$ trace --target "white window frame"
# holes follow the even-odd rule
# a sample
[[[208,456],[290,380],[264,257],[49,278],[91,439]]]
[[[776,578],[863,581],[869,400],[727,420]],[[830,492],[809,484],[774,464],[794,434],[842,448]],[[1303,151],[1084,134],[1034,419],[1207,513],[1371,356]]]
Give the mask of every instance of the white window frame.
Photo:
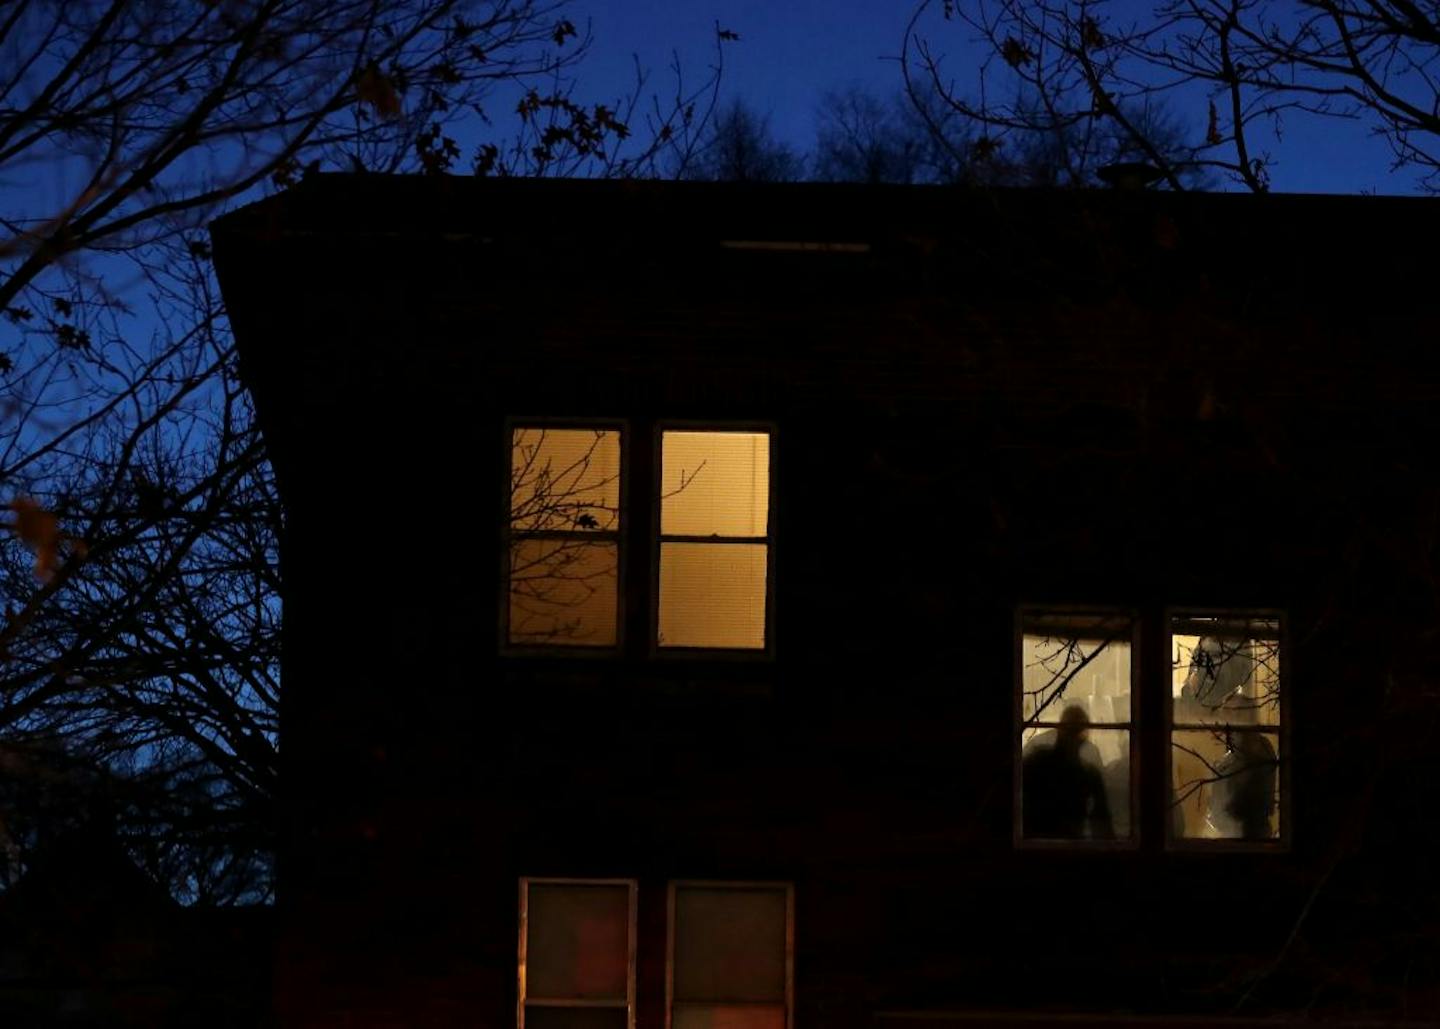
[[[717,880],[671,880],[667,886],[665,980],[665,1029],[673,1029],[674,995],[676,890],[690,888],[765,891],[785,890],[785,974],[784,1023],[785,1029],[794,1029],[794,962],[795,944],[794,883],[785,881]],[[770,1006],[770,1002],[747,1002],[762,1006]],[[745,1006],[746,1002],[728,1002],[735,1006]]]
[[[1166,850],[1181,852],[1210,852],[1288,853],[1291,847],[1293,815],[1292,782],[1293,751],[1291,738],[1293,678],[1288,637],[1288,620],[1284,611],[1276,608],[1176,606],[1164,609],[1161,631],[1163,637],[1165,659],[1163,747],[1164,757],[1164,794],[1167,799],[1163,832]],[[1214,618],[1235,621],[1275,621],[1280,675],[1279,724],[1271,730],[1279,742],[1278,771],[1279,796],[1276,811],[1279,822],[1279,834],[1268,840],[1216,839],[1176,836],[1170,811],[1174,800],[1173,734],[1177,731],[1213,730],[1215,726],[1196,723],[1176,723],[1169,657],[1173,652],[1174,625],[1178,618]]]
[[[775,656],[775,624],[776,526],[777,430],[773,423],[741,421],[690,421],[666,419],[656,422],[652,447],[654,467],[651,478],[653,490],[649,646],[651,657],[725,659],[745,661],[772,660]],[[661,558],[662,546],[668,543],[765,545],[766,551],[764,646],[757,648],[699,647],[661,644],[659,638]],[[661,532],[662,505],[664,490],[664,437],[666,432],[757,434],[767,434],[769,445],[766,535],[752,537],[668,535]]]
[[[527,970],[529,889],[532,884],[569,886],[627,886],[628,900],[626,996],[624,1003],[627,1029],[634,1029],[636,1002],[636,970],[638,881],[633,879],[613,878],[521,877],[519,881],[519,932],[517,978],[517,1029],[525,1029],[526,1006],[565,1008],[597,1008],[618,1009],[621,1005],[613,1000],[600,1000],[553,998],[530,998],[527,994]]]

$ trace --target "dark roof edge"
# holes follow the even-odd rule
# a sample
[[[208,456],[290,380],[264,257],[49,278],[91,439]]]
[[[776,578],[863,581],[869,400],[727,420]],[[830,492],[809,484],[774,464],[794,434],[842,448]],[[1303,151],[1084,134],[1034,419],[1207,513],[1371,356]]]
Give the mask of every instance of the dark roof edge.
[[[650,180],[521,179],[321,173],[291,188],[216,218],[210,229],[217,234],[258,234],[267,237],[307,235],[430,238],[484,238],[497,235],[589,236],[618,229],[665,237],[696,236],[743,240],[808,239],[830,242],[867,239],[880,231],[947,231],[961,225],[994,219],[1047,220],[1108,211],[1213,218],[1253,230],[1255,219],[1289,227],[1323,221],[1341,232],[1374,231],[1384,235],[1415,230],[1415,218],[1440,217],[1440,198],[1327,194],[1181,193],[1108,189],[1063,190],[815,183],[717,183]]]

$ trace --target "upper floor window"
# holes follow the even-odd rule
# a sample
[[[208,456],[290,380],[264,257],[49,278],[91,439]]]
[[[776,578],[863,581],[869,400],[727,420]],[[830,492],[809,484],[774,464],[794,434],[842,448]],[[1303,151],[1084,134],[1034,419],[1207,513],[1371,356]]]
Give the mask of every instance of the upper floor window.
[[[678,882],[671,884],[666,1029],[788,1029],[793,1019],[793,894],[789,884],[754,883]]]
[[[1276,617],[1178,612],[1170,614],[1170,754],[1172,793],[1171,836],[1177,840],[1233,840],[1263,843],[1281,838],[1283,701],[1280,620]]]
[[[1135,620],[1128,614],[1024,609],[1020,615],[1017,712],[1017,840],[1123,841],[1132,837],[1134,722],[1132,661]]]
[[[518,1029],[634,1029],[635,998],[636,882],[629,880],[544,879],[527,878],[520,881],[520,921],[518,1003]]]
[[[537,425],[516,425],[511,428],[506,560],[505,641],[512,646],[613,647],[618,643],[621,528],[621,430],[614,427],[567,428]]]
[[[659,514],[656,639],[661,648],[762,650],[766,647],[771,553],[770,484],[771,433],[760,431],[713,431],[663,430],[660,441]]]
[[[505,532],[504,644],[515,648],[617,649],[627,602],[624,587],[625,541],[634,535],[623,510],[627,490],[623,430],[617,425],[547,425],[515,424],[510,428],[508,504]],[[667,429],[659,432],[654,489],[655,543],[650,615],[656,647],[671,651],[765,651],[768,645],[773,539],[771,527],[771,433],[766,431]],[[630,596],[629,602],[645,606],[646,598]]]

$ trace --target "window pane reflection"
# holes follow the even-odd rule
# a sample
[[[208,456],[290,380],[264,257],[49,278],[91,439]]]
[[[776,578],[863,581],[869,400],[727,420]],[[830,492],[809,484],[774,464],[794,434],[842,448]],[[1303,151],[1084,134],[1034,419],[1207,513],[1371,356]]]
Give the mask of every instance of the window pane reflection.
[[[1172,627],[1172,688],[1174,719],[1177,724],[1227,725],[1280,725],[1280,677],[1278,624],[1269,620],[1235,620],[1178,617]]]
[[[1131,697],[1131,649],[1129,622],[1115,623],[1109,635],[1092,635],[1097,629],[1104,630],[1104,625],[1082,626],[1068,632],[1058,629],[1056,635],[1026,633],[1022,641],[1023,716],[1026,721],[1057,721],[1064,707],[1080,705],[1092,722],[1129,722]]]
[[[1220,729],[1173,731],[1171,745],[1172,783],[1173,788],[1172,833],[1178,838],[1267,840],[1279,837],[1279,778],[1280,740],[1277,731]]]
[[[516,538],[511,540],[508,639],[513,645],[613,646],[617,639],[616,625],[618,550],[616,543],[570,536],[557,538]]]
[[[1177,614],[1171,618],[1171,694],[1172,698],[1171,753],[1172,803],[1170,830],[1173,838],[1266,841],[1280,836],[1282,687],[1279,621],[1273,617]]]
[[[510,529],[517,532],[548,531],[580,532],[618,530],[620,518],[620,432],[611,430],[528,428],[513,429],[511,456]]]

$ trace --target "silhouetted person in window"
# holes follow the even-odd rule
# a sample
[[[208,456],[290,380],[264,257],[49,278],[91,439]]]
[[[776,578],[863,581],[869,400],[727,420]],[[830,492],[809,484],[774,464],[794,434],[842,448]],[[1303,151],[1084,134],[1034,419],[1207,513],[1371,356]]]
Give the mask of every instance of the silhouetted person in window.
[[[1100,768],[1081,757],[1090,721],[1083,708],[1072,704],[1062,712],[1053,745],[1036,748],[1023,759],[1022,800],[1023,833],[1027,838],[1108,839],[1114,836],[1111,814]]]
[[[1215,766],[1217,780],[1211,787],[1209,819],[1222,836],[1247,840],[1266,840],[1271,838],[1270,819],[1274,809],[1277,760],[1276,750],[1264,734],[1257,732],[1236,732],[1230,737],[1231,748]]]
[[[1219,838],[1254,840],[1271,839],[1270,820],[1274,810],[1277,761],[1275,749],[1264,733],[1232,730],[1231,725],[1254,725],[1265,698],[1254,697],[1257,662],[1253,644],[1241,640],[1201,637],[1194,649],[1184,685],[1174,704],[1176,721],[1211,721],[1223,717],[1226,752],[1210,771],[1195,770],[1198,778],[1211,779],[1205,818]],[[1184,818],[1177,806],[1176,834],[1184,835]]]

